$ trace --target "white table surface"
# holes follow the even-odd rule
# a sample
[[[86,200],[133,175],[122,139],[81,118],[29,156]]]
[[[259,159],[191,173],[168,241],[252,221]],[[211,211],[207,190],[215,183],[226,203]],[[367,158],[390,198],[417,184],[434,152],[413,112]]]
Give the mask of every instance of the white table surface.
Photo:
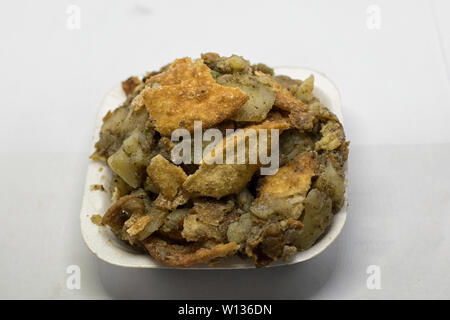
[[[385,0],[331,1],[197,1],[21,1],[0,3],[0,85],[2,97],[0,111],[0,190],[2,230],[0,234],[0,298],[78,299],[83,298],[158,298],[317,299],[450,298],[450,40],[450,1],[389,1]],[[351,144],[349,164],[349,216],[342,235],[326,252],[307,262],[288,267],[238,271],[144,270],[123,269],[103,263],[90,253],[80,236],[79,213],[87,161],[96,112],[104,95],[113,85],[131,75],[158,68],[177,57],[196,56],[208,50],[226,54],[237,53],[254,61],[276,66],[306,66],[326,73],[340,88],[343,100],[346,131]],[[71,290],[66,287],[67,269],[72,264],[81,268],[81,290]],[[381,290],[370,290],[366,284],[369,265],[379,266],[381,273]],[[81,9],[81,29],[67,29],[67,8],[72,4]],[[369,29],[366,21],[374,16],[366,10],[374,4],[381,15],[379,29]]]

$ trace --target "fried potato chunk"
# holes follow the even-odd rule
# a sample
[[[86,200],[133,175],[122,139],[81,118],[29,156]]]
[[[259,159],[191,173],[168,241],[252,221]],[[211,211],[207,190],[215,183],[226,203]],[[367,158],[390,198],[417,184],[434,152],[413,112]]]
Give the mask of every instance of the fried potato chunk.
[[[182,235],[187,241],[201,241],[209,239],[214,239],[218,241],[225,241],[226,236],[219,227],[227,214],[231,212],[234,206],[232,203],[225,203],[217,201],[211,201],[205,200],[196,202],[189,215],[184,219]]]
[[[299,236],[295,242],[295,246],[300,250],[305,250],[312,246],[319,237],[325,230],[331,222],[332,214],[332,200],[326,195],[328,194],[322,192],[317,189],[311,189],[305,200],[305,211],[302,220],[304,226]]]
[[[261,72],[257,71],[254,73],[261,77],[264,77],[268,83],[272,85],[276,93],[276,98],[273,104],[280,109],[290,112],[289,118],[293,126],[302,131],[309,131],[313,129],[315,117],[313,113],[309,111],[308,105],[301,101],[300,98],[296,98],[289,89],[285,88],[272,77]],[[296,85],[294,86],[291,82],[291,90],[294,91],[302,85]],[[310,79],[311,77],[307,79],[310,84]]]
[[[279,169],[275,175],[265,177],[260,188],[258,196],[253,203],[250,209],[253,214],[262,219],[268,219],[272,214],[277,214],[283,217],[298,219],[303,209],[303,201],[311,185],[311,179],[315,174],[319,166],[319,158],[316,152],[305,152],[294,158],[288,165]]]
[[[175,129],[184,128],[192,132],[194,128],[194,120],[202,121],[203,128],[209,128],[234,115],[248,100],[248,96],[238,88],[227,87],[217,84],[211,75],[211,71],[200,59],[194,62],[189,58],[177,59],[167,71],[149,78],[146,83],[152,86],[143,89],[142,96],[150,118],[155,121],[155,129],[163,135],[170,136]]]
[[[274,79],[270,76],[259,71],[255,71],[255,74],[266,79],[267,82],[270,83],[275,90],[276,94],[276,98],[274,104],[274,105],[283,110],[290,111],[295,109],[299,109],[304,111],[308,111],[308,106],[299,100],[294,97],[288,90],[284,88]]]
[[[312,151],[314,148],[314,144],[311,138],[307,134],[295,129],[291,129],[284,132],[280,137],[279,145],[279,150],[280,158],[279,163],[280,167],[287,165],[291,160],[300,154],[306,151]]]
[[[303,226],[302,222],[292,219],[287,219],[280,221],[269,221],[261,226],[254,226],[250,232],[245,249],[246,254],[253,259],[256,267],[263,267],[275,260],[281,257],[287,259],[297,251],[292,252],[292,246],[296,240],[298,238]]]
[[[250,75],[234,74],[227,74],[218,78],[217,82],[222,85],[226,86],[239,88],[249,96],[249,100],[244,104],[232,118],[234,121],[258,122],[262,121],[266,118],[274,103],[275,99],[275,94],[271,86],[258,80],[258,77]]]
[[[162,195],[169,200],[174,200],[177,194],[179,189],[185,180],[186,180],[187,176],[181,167],[179,167],[171,163],[162,156],[158,154],[158,155],[152,158],[148,167],[147,168],[147,173],[152,182],[158,187]]]
[[[169,213],[166,217],[164,223],[159,230],[159,232],[164,238],[173,240],[178,241],[183,241],[185,240],[181,234],[183,227],[184,219],[188,216],[191,209],[187,208],[177,209]]]
[[[164,240],[157,237],[151,237],[144,242],[144,246],[151,256],[152,256],[157,260],[169,266],[176,267],[188,267],[197,263],[205,263],[213,259],[223,257],[234,254],[239,249],[239,245],[233,242],[222,244],[217,244],[209,243],[203,244],[205,247],[198,243],[183,245],[175,244],[171,244]]]
[[[345,186],[345,182],[344,177],[339,174],[330,161],[328,161],[321,170],[318,177],[314,184],[314,187],[324,192],[330,196],[333,201],[333,209],[335,213],[342,207],[344,200]]]
[[[199,169],[193,174],[189,176],[184,183],[183,186],[187,191],[201,195],[213,197],[218,199],[228,194],[237,193],[242,190],[251,179],[253,175],[260,167],[260,163],[252,164],[248,163],[249,155],[252,152],[258,152],[258,150],[250,150],[246,143],[245,158],[247,162],[243,164],[238,164],[236,160],[237,152],[235,152],[235,161],[231,164],[222,163],[224,164],[215,163],[209,164],[203,161]],[[268,130],[268,146],[267,148],[270,152],[270,129],[277,129],[281,132],[289,128],[290,126],[287,120],[278,114],[273,114],[260,124],[247,127],[243,129],[244,134],[246,130],[253,129],[258,134],[260,129],[264,129]],[[245,139],[245,136],[238,136],[233,134],[228,136],[224,139],[223,144],[218,144],[215,150],[211,152],[210,157],[214,157],[217,152],[217,148],[222,148],[221,154],[226,155],[226,148],[234,148],[239,142],[239,138]]]

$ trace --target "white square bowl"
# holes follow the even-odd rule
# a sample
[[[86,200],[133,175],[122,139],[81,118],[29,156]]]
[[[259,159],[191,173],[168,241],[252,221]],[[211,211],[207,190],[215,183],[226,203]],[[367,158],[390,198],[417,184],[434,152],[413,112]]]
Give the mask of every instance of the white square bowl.
[[[104,184],[107,190],[111,177],[111,171],[105,164],[89,159],[86,181],[80,216],[81,230],[84,240],[91,251],[100,259],[111,264],[123,267],[136,268],[171,268],[160,263],[147,254],[135,250],[115,237],[109,228],[96,226],[91,220],[92,215],[99,214],[103,215],[111,204],[111,195],[107,192],[96,190],[91,190],[91,185],[98,184]],[[335,85],[322,73],[304,68],[283,67],[274,69],[277,75],[286,75],[296,79],[305,80],[309,75],[313,74],[315,78],[314,95],[339,118],[343,125],[342,105],[339,92]],[[345,201],[340,211],[334,215],[330,226],[317,242],[310,249],[297,253],[288,261],[276,261],[268,266],[279,266],[292,264],[308,260],[324,251],[339,235],[345,223],[347,212],[347,193],[345,193]],[[97,116],[95,130],[91,148],[94,153],[94,144],[98,140],[103,118],[109,110],[113,110],[125,101],[125,95],[119,84],[107,94],[101,106]],[[233,256],[225,259],[215,266],[203,265],[194,266],[187,269],[244,269],[255,268],[251,260]]]

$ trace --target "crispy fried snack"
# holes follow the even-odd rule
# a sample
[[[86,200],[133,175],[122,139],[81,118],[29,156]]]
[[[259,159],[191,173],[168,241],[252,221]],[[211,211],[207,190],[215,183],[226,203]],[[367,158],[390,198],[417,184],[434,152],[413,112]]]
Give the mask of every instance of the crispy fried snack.
[[[170,200],[174,200],[182,184],[186,180],[187,176],[181,167],[179,167],[171,163],[162,156],[158,155],[153,157],[147,169],[148,176],[155,185],[159,188],[160,192],[166,199]]]
[[[202,200],[195,203],[189,215],[184,219],[182,237],[188,241],[202,241],[210,239],[220,241],[224,241],[226,237],[224,230],[220,226],[223,222],[228,214],[232,211],[234,207],[233,203],[225,203],[217,201],[206,200]]]
[[[246,143],[245,155],[246,163],[242,164],[238,164],[236,159],[237,153],[235,151],[235,159],[232,164],[226,164],[225,160],[223,164],[214,163],[210,164],[203,162],[198,171],[188,177],[182,186],[189,192],[203,196],[213,197],[218,199],[226,195],[237,193],[243,189],[251,179],[254,174],[260,167],[260,163],[249,163],[250,153],[254,153],[259,150],[249,150],[248,146]],[[278,114],[274,114],[260,124],[247,127],[243,129],[244,133],[252,129],[258,135],[260,129],[276,129],[281,132],[289,128],[289,122]],[[227,148],[231,148],[235,149],[237,144],[241,143],[245,143],[246,135],[233,134],[226,137],[222,144],[218,144],[217,148],[211,152],[210,157],[214,157],[217,153],[217,149],[222,148],[221,154],[225,156]],[[270,134],[268,134],[268,144],[267,148],[270,152]]]
[[[303,201],[311,185],[311,179],[315,174],[320,164],[318,155],[314,152],[305,152],[294,158],[288,165],[283,167],[274,175],[265,177],[260,188],[258,196],[253,203],[250,210],[253,214],[262,219],[268,219],[274,214],[287,218],[298,219],[302,213],[303,207]]]
[[[291,111],[295,109],[299,109],[303,111],[308,111],[308,106],[301,101],[297,99],[286,89],[274,79],[270,76],[260,71],[256,71],[255,74],[266,79],[268,83],[272,85],[275,90],[276,94],[276,98],[273,104],[282,110]]]
[[[204,128],[210,128],[235,114],[248,100],[248,96],[238,88],[227,87],[217,84],[211,75],[210,70],[200,59],[192,63],[190,58],[175,60],[168,71],[150,78],[146,83],[153,85],[143,90],[142,96],[150,118],[155,121],[155,129],[163,135],[170,136],[175,129],[183,128],[194,131],[194,120],[202,121]]]
[[[299,80],[275,74],[270,67],[259,63],[254,65],[240,56],[222,57],[215,53],[207,53],[197,60],[186,58],[178,59],[156,71],[147,73],[143,78],[131,77],[121,84],[127,98],[123,104],[106,115],[92,159],[106,163],[113,172],[112,182],[104,184],[112,196],[112,204],[100,221],[93,219],[100,227],[107,226],[122,240],[137,248],[145,250],[155,259],[171,267],[187,267],[200,263],[214,263],[221,259],[235,254],[252,260],[256,267],[263,267],[278,259],[288,260],[299,251],[306,250],[315,244],[326,231],[336,213],[344,205],[345,181],[344,170],[349,151],[343,128],[338,118],[314,96],[314,77]],[[202,121],[202,137],[207,135],[206,129],[214,128],[214,144],[207,138],[196,148],[172,137],[173,131],[179,129],[189,133],[194,132],[194,121]],[[178,164],[172,153],[182,149],[185,161]]]
[[[171,244],[164,240],[156,237],[151,237],[144,242],[144,246],[151,256],[157,260],[169,266],[176,267],[188,267],[194,264],[207,262],[217,258],[221,258],[235,253],[240,248],[236,243],[232,242],[224,244],[198,243],[185,245]]]

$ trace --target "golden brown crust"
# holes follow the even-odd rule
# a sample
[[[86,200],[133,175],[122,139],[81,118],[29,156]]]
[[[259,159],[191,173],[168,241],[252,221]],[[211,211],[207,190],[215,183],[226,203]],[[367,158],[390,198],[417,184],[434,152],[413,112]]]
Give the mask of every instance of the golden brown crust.
[[[314,175],[320,164],[318,155],[314,152],[305,152],[294,158],[288,165],[280,168],[276,174],[265,177],[259,191],[259,197],[265,194],[270,194],[275,197],[277,195],[289,196],[292,195],[297,194],[305,196],[310,187],[312,175]]]
[[[166,199],[170,201],[174,200],[182,184],[186,180],[187,176],[183,169],[171,163],[162,156],[158,155],[153,157],[147,169],[147,173],[152,182],[158,187],[161,193]]]
[[[155,129],[163,135],[170,136],[175,129],[184,128],[192,132],[194,128],[194,121],[202,121],[203,128],[209,128],[234,115],[248,100],[248,96],[238,88],[227,87],[217,84],[210,73],[210,69],[200,60],[192,62],[190,58],[177,59],[171,66],[168,71],[157,75],[147,80],[147,84],[158,84],[143,90],[142,96],[151,119],[155,121]]]
[[[277,173],[271,176],[264,177],[257,197],[253,203],[250,209],[253,214],[258,217],[265,220],[269,219],[275,216],[286,218],[296,219],[300,218],[303,208],[303,202],[308,191],[311,185],[311,179],[319,167],[320,161],[316,152],[305,152],[294,158],[288,165],[279,169]]]
[[[186,244],[188,245],[171,244],[164,240],[157,237],[151,237],[144,242],[145,249],[157,260],[169,266],[176,267],[188,267],[197,263],[204,263],[216,258],[224,257],[235,253],[239,249],[239,245],[233,242],[222,244],[210,245],[208,248],[202,247],[198,244]]]
[[[154,202],[156,206],[170,210],[174,210],[175,209],[179,206],[186,204],[189,200],[190,197],[189,194],[182,189],[180,189],[178,193],[176,195],[174,199],[171,200],[167,199],[161,192],[157,197]]]
[[[274,104],[277,107],[283,110],[287,111],[291,111],[295,109],[299,109],[303,111],[308,111],[308,106],[299,100],[294,97],[288,90],[284,88],[274,79],[270,76],[259,71],[255,71],[255,74],[261,77],[265,77],[271,84],[275,90],[276,94],[276,98]]]
[[[198,170],[187,178],[183,185],[187,191],[201,195],[213,197],[218,199],[226,195],[238,192],[244,188],[251,179],[253,175],[260,166],[259,162],[255,164],[248,163],[249,155],[248,145],[246,148],[246,164],[236,164],[236,160],[233,164],[220,164],[216,163],[208,164],[203,162]],[[277,129],[281,132],[290,127],[288,120],[277,113],[271,115],[262,123],[244,128],[243,131],[254,129],[258,135],[260,129]],[[225,155],[227,148],[232,148],[238,143],[239,135],[237,140],[234,135],[229,135],[224,140],[223,144],[219,144],[216,148],[222,148],[222,154]],[[268,146],[267,148],[270,152],[270,130],[268,136]],[[214,158],[214,149],[210,156]]]

